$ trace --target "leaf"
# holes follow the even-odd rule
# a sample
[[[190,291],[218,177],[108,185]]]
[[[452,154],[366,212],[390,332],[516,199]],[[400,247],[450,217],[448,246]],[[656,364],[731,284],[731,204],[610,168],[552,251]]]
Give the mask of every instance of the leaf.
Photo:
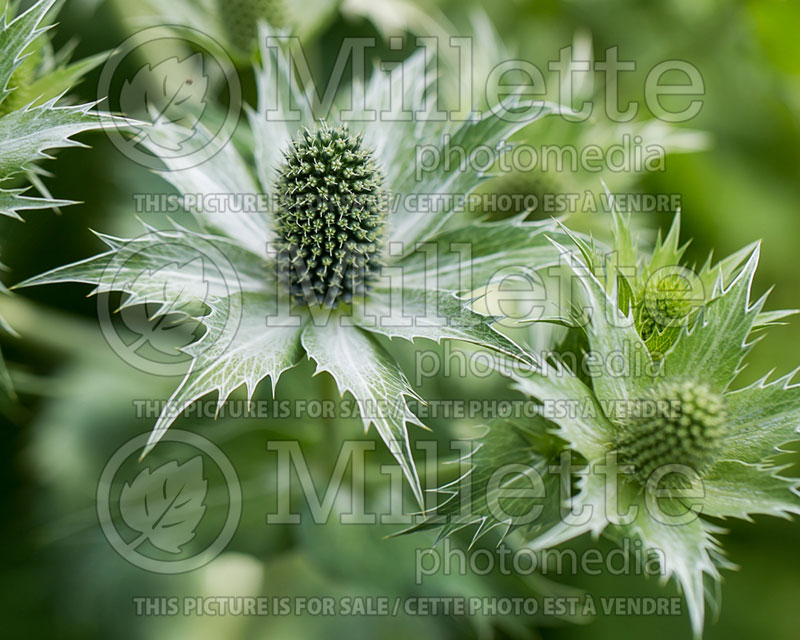
[[[48,158],[47,150],[80,145],[70,137],[84,131],[101,128],[105,125],[126,126],[130,121],[105,114],[91,112],[94,104],[58,107],[56,103],[73,82],[103,60],[102,56],[96,56],[70,66],[52,68],[39,77],[34,75],[41,72],[38,56],[24,53],[50,26],[42,26],[45,15],[55,5],[55,0],[41,0],[6,25],[7,15],[0,25],[0,180],[33,170],[35,161]],[[2,189],[0,193],[0,215],[19,218],[19,211],[66,206],[72,202],[52,199],[45,191],[46,198],[35,198],[22,195],[25,189]],[[17,79],[21,86],[12,86],[17,71],[26,77]],[[13,9],[5,6],[6,14]]]
[[[682,328],[679,324],[663,327],[663,329],[656,324],[653,328],[651,333],[644,342],[648,350],[652,354],[654,359],[659,358],[670,349],[680,336]]]
[[[171,231],[151,231],[134,239],[122,239],[104,235],[99,236],[109,247],[108,251],[70,265],[57,268],[19,283],[15,288],[67,282],[79,282],[96,285],[93,293],[123,292],[128,295],[122,307],[138,304],[157,304],[161,307],[152,313],[154,317],[184,307],[193,308],[198,303],[210,304],[240,291],[259,292],[268,291],[270,286],[270,271],[262,260],[234,242],[224,238],[195,233],[182,229]]]
[[[52,8],[57,0],[39,0],[25,12],[19,15],[9,23],[7,13],[8,9],[6,5],[6,15],[0,24],[0,105],[10,95],[9,84],[12,76],[25,59],[24,52],[48,27],[40,28],[39,27],[48,11]]]
[[[588,459],[595,459],[604,453],[614,434],[614,428],[605,415],[601,405],[590,387],[586,385],[570,370],[559,361],[538,363],[537,367],[525,372],[517,371],[513,377],[517,389],[553,407],[552,416],[548,416],[558,428],[555,432],[559,437],[567,441],[573,449]]]
[[[89,121],[78,124],[82,118],[63,118],[63,111],[51,116],[49,133],[41,130],[42,122],[35,119],[39,112],[32,113],[32,109],[8,113],[14,107],[12,98],[16,89],[18,95],[21,88],[12,86],[12,78],[18,70],[25,76],[25,88],[33,91],[44,90],[44,85],[34,78],[37,56],[23,53],[50,27],[40,25],[57,0],[41,0],[10,21],[10,14],[18,8],[17,3],[4,2],[0,25],[0,114],[8,114],[0,118],[0,181],[30,169],[28,162],[39,157],[46,157],[43,152],[48,149],[75,144],[68,137],[83,130],[101,127],[98,115],[90,126]],[[70,201],[24,196],[26,189],[0,189],[0,215],[20,219],[19,211],[55,207],[69,205]],[[0,389],[10,398],[14,395],[6,365],[0,353]],[[0,329],[13,334],[15,333],[0,316]],[[80,70],[88,70],[85,66],[72,69],[73,74],[62,79],[73,79]],[[53,101],[43,106],[46,111],[55,110],[55,95]],[[0,294],[6,294],[8,290],[0,283]],[[65,85],[57,94],[69,88]],[[87,115],[88,105],[82,115]]]
[[[774,326],[779,326],[788,324],[782,321],[799,313],[799,311],[795,309],[788,309],[786,310],[780,310],[765,312],[763,311],[758,314],[754,323],[753,330]]]
[[[302,344],[309,358],[315,361],[318,372],[328,372],[334,379],[341,394],[349,393],[366,408],[367,416],[362,409],[362,420],[366,430],[373,423],[384,442],[399,463],[419,504],[423,505],[422,491],[411,449],[407,428],[408,422],[422,426],[419,420],[408,407],[406,397],[419,398],[398,366],[376,345],[358,329],[338,325],[335,319],[330,319],[323,327],[309,323],[302,333]]]
[[[407,288],[429,288],[457,292],[470,292],[484,286],[495,277],[514,273],[525,274],[558,263],[559,255],[548,238],[564,238],[550,222],[525,223],[518,219],[492,223],[471,223],[455,229],[439,233],[421,245],[411,246],[412,251],[397,263],[402,270],[402,285]]]
[[[405,173],[387,181],[392,193],[401,195],[422,194],[426,197],[433,197],[431,211],[424,207],[409,209],[406,205],[405,198],[396,199],[397,209],[393,213],[389,242],[402,242],[408,250],[413,250],[415,243],[427,240],[444,225],[456,210],[455,200],[450,198],[436,198],[437,195],[455,196],[466,196],[492,176],[477,169],[475,155],[487,147],[494,149],[511,148],[505,143],[512,134],[542,117],[556,113],[558,109],[550,104],[535,117],[522,122],[512,121],[488,113],[479,119],[470,119],[466,121],[448,120],[440,131],[416,131],[405,135],[413,135],[415,140],[436,140],[431,146],[438,150],[439,160],[434,169],[418,179],[414,173],[417,167],[417,162],[408,162],[403,165]],[[450,163],[444,161],[449,149],[457,148],[464,157],[463,161]],[[506,107],[512,109],[522,103],[518,99]],[[397,138],[387,138],[387,144],[397,145]],[[389,135],[382,130],[382,135]]]
[[[354,322],[363,329],[392,338],[398,337],[411,341],[420,338],[440,342],[445,339],[459,340],[497,351],[525,362],[531,361],[520,347],[494,329],[488,319],[470,310],[467,304],[450,293],[435,290],[397,289],[395,296],[391,290],[375,288],[370,293],[364,305],[355,309]]]
[[[45,197],[39,198],[24,196],[25,189],[0,189],[0,214],[19,219],[19,211],[66,206],[73,202],[52,199],[35,174],[34,161],[51,157],[46,152],[51,149],[80,145],[70,137],[86,130],[99,129],[106,125],[125,126],[133,123],[125,119],[91,111],[95,104],[66,107],[55,107],[57,102],[74,82],[105,59],[105,55],[98,55],[70,65],[66,65],[66,55],[44,56],[41,51],[50,44],[45,41],[32,46],[50,27],[53,16],[45,17],[56,4],[56,0],[41,0],[8,23],[9,14],[16,11],[19,3],[3,4],[4,19],[0,23],[0,182],[21,173],[27,173],[29,179]]]
[[[668,268],[672,268],[681,265],[688,243],[680,246],[680,214],[674,216],[673,222],[666,236],[662,240],[662,235],[660,231],[657,238],[655,246],[650,259],[646,264],[642,276],[643,283],[647,282],[651,276],[661,269]]]
[[[130,545],[134,549],[146,541],[162,551],[176,554],[181,552],[181,547],[194,537],[196,529],[206,510],[204,502],[207,492],[207,482],[203,476],[203,458],[199,455],[181,465],[174,461],[168,462],[151,472],[149,467],[142,470],[130,485],[126,482],[122,489],[120,499],[120,513],[126,524],[141,535]]]
[[[166,353],[175,348],[175,343],[169,334],[174,334],[185,323],[168,321],[168,315],[191,316],[194,308],[208,303],[211,286],[209,279],[215,275],[213,267],[206,265],[205,257],[197,256],[182,264],[168,264],[154,271],[144,270],[130,285],[130,291],[145,292],[154,284],[163,283],[163,293],[160,289],[156,299],[151,301],[138,295],[132,301],[130,296],[119,309],[119,317],[127,328],[137,334],[136,342],[127,346],[130,351],[135,352],[144,345],[149,345],[161,353]],[[190,332],[184,332],[185,347],[195,339]],[[186,292],[187,282],[191,284],[192,292]],[[140,284],[139,279],[148,281]],[[159,316],[153,321],[153,315]],[[165,344],[160,343],[166,338]]]
[[[353,123],[363,135],[365,147],[374,149],[376,157],[380,160],[381,169],[385,174],[387,187],[395,194],[414,193],[415,163],[409,160],[416,157],[419,141],[437,136],[442,127],[441,123],[419,121],[415,122],[398,112],[397,106],[402,104],[401,109],[419,109],[424,103],[426,94],[432,81],[423,52],[417,52],[405,61],[405,72],[399,73],[374,72],[364,90],[368,108],[380,114],[391,114],[390,117],[382,117],[381,127],[373,127],[366,124]],[[397,97],[402,96],[402,102]]]
[[[0,189],[0,215],[5,215],[20,220],[22,219],[18,212],[29,210],[33,210],[58,207],[74,204],[73,201],[23,196],[27,189],[20,189],[8,190]]]
[[[285,326],[267,326],[266,320],[276,300],[266,293],[244,292],[219,301],[212,305],[210,314],[201,319],[207,330],[200,340],[181,350],[192,357],[191,368],[167,402],[153,429],[145,449],[145,454],[151,450],[178,416],[195,400],[216,391],[219,405],[223,403],[236,388],[246,385],[248,399],[252,398],[258,383],[267,377],[271,379],[273,392],[282,373],[298,363],[303,353],[300,344],[301,326],[294,326],[287,322]]]
[[[529,537],[553,526],[560,518],[560,501],[552,498],[560,495],[560,476],[550,473],[549,466],[555,462],[562,447],[559,441],[548,433],[548,427],[542,418],[530,420],[493,420],[466,458],[469,463],[469,470],[455,481],[436,490],[440,494],[448,496],[442,504],[426,514],[426,519],[407,532],[440,527],[439,540],[465,528],[474,527],[473,542],[495,529],[499,529],[502,538],[519,528]]]
[[[661,522],[651,515],[651,508],[644,500],[643,493],[635,491],[627,484],[591,468],[578,478],[579,490],[567,505],[573,513],[580,514],[578,523],[562,519],[526,545],[534,550],[550,548],[589,532],[597,538],[603,530],[615,539],[633,538],[641,540],[644,553],[653,552],[658,554],[664,581],[674,576],[686,599],[695,636],[699,637],[702,630],[705,610],[705,581],[707,577],[714,581],[720,581],[719,567],[729,567],[714,536],[722,530],[696,517],[687,522],[670,521],[665,516]],[[633,521],[624,523],[610,520],[608,516],[614,513],[633,516]],[[670,507],[662,500],[660,509],[669,514]],[[686,513],[686,507],[679,504],[677,513]]]
[[[120,308],[146,304],[156,308],[150,312],[153,318],[172,313],[181,313],[198,321],[206,330],[201,338],[181,350],[192,358],[189,370],[159,416],[144,453],[151,450],[172,423],[193,401],[216,391],[222,404],[238,386],[246,385],[250,398],[261,380],[270,376],[274,388],[282,372],[296,364],[302,356],[299,340],[301,324],[291,325],[291,317],[283,325],[277,309],[275,269],[261,258],[229,239],[177,229],[173,231],[152,231],[140,237],[128,240],[105,236],[100,237],[110,247],[109,251],[77,263],[58,268],[17,285],[23,287],[64,282],[81,282],[96,285],[93,293],[124,292],[127,296]],[[267,317],[277,319],[275,326],[267,326]],[[198,313],[198,303],[206,309]]]
[[[578,490],[568,501],[564,508],[566,513],[577,514],[578,521],[570,521],[567,517],[563,517],[551,527],[525,545],[534,550],[541,550],[554,547],[583,535],[589,533],[595,538],[608,529],[609,522],[606,516],[606,493],[608,489],[605,479],[599,474],[590,472],[586,475],[582,475],[576,482]],[[589,517],[584,516],[588,509]]]
[[[635,243],[630,222],[630,215],[624,217],[618,209],[612,195],[608,189],[606,189],[606,195],[611,204],[611,211],[613,224],[614,244],[614,248],[620,265],[624,267],[638,267],[637,263]]]
[[[632,535],[642,540],[644,552],[652,550],[658,552],[662,563],[662,571],[665,580],[673,576],[682,591],[688,606],[694,636],[699,638],[702,632],[705,614],[706,585],[706,576],[717,583],[721,580],[717,566],[730,566],[723,557],[720,546],[714,536],[723,531],[697,517],[690,522],[679,524],[660,522],[649,515],[647,506],[641,498],[631,505],[638,508],[638,515],[632,524],[615,528],[617,533],[622,536]],[[679,508],[685,512],[685,508]]]
[[[274,239],[274,233],[269,223],[267,212],[260,209],[258,197],[263,193],[254,180],[243,158],[232,144],[226,144],[200,165],[183,168],[180,158],[161,157],[168,170],[160,172],[161,176],[176,188],[179,193],[211,198],[214,206],[206,206],[201,202],[186,207],[204,229],[213,234],[221,234],[236,241],[257,255],[265,256],[268,241]],[[214,144],[214,136],[199,123],[192,132],[190,142],[181,142],[187,137],[179,127],[167,125],[152,128],[144,143],[155,154],[177,144],[188,144],[193,149],[202,149]]]
[[[800,513],[800,499],[798,495],[799,480],[779,475],[780,468],[770,469],[762,465],[751,465],[736,461],[721,460],[704,473],[703,482],[705,493],[702,503],[702,514],[715,517],[733,517],[749,520],[751,514],[764,514],[773,516],[786,517],[793,513]]]
[[[721,279],[715,288],[720,294],[702,309],[693,325],[685,329],[663,359],[663,371],[672,378],[681,378],[706,381],[719,392],[725,391],[738,373],[741,362],[754,342],[746,342],[764,302],[764,297],[750,305],[751,286],[759,258],[759,250],[756,248],[735,280],[726,289]]]
[[[204,304],[207,302],[211,286],[209,279],[213,277],[213,270],[202,256],[193,256],[182,264],[177,262],[164,265],[154,270],[143,270],[129,286],[131,291],[143,292],[148,290],[154,282],[163,284],[154,300],[150,300],[146,297],[141,297],[136,301],[146,305],[155,303],[162,306],[159,313],[174,313],[183,309],[187,300],[196,300]],[[187,287],[191,287],[191,293],[187,295]],[[132,306],[127,303],[126,307]]]
[[[732,282],[737,272],[758,247],[758,243],[753,243],[725,257],[717,263],[712,265],[712,256],[709,256],[706,262],[699,272],[699,278],[703,285],[704,290],[711,296],[722,293],[716,285],[721,281],[722,283]]]
[[[99,129],[106,125],[127,126],[131,121],[106,114],[92,112],[93,104],[88,104],[73,106],[56,106],[57,98],[40,105],[13,112],[0,118],[0,176],[7,177],[23,172],[30,168],[35,161],[50,158],[46,151],[50,149],[83,146],[70,138],[74,135],[86,131]]]
[[[257,69],[258,103],[256,112],[248,108],[247,112],[254,139],[256,169],[262,188],[266,191],[270,191],[275,180],[277,170],[283,158],[283,153],[303,123],[307,124],[314,121],[305,95],[301,92],[286,50],[282,44],[275,47],[267,48],[268,39],[276,35],[268,25],[261,24],[259,34],[259,44],[262,66]],[[300,113],[299,119],[295,114]]]
[[[382,114],[379,128],[368,123],[375,118],[360,113],[352,124],[364,135],[365,146],[374,149],[386,178],[386,187],[394,195],[388,243],[399,242],[406,253],[414,250],[416,242],[428,240],[438,230],[442,228],[458,207],[458,199],[465,197],[492,176],[478,170],[475,156],[486,148],[511,150],[504,142],[517,131],[546,115],[557,113],[559,106],[545,104],[537,116],[521,122],[513,118],[502,118],[488,112],[481,117],[453,118],[442,121],[435,117],[409,116],[408,109],[421,110],[435,105],[435,71],[429,68],[424,52],[418,52],[405,62],[401,73],[374,72],[364,90],[367,109]],[[426,147],[436,158],[433,168],[420,172],[420,141],[428,141]],[[431,204],[430,208],[410,206],[407,196],[420,193]],[[451,149],[457,149],[460,157],[457,162],[444,161]],[[514,99],[506,107],[510,110],[523,104],[520,100]],[[403,111],[398,113],[398,104]]]
[[[2,106],[5,110],[4,113],[27,106],[36,106],[60,96],[77,84],[88,73],[108,59],[108,53],[100,53],[67,65],[60,66],[44,72],[44,74],[25,86],[18,86]]]
[[[619,297],[616,290],[608,292],[597,279],[588,265],[575,253],[553,241],[572,275],[582,286],[578,292],[576,303],[588,314],[588,318],[577,318],[581,324],[587,323],[586,330],[592,356],[600,361],[601,369],[592,379],[594,392],[601,403],[641,399],[653,382],[653,378],[649,373],[652,359],[636,329],[632,313],[623,314],[619,308]],[[614,421],[614,416],[608,417]]]
[[[772,382],[767,382],[768,376],[748,386],[725,394],[724,398],[728,415],[728,432],[723,441],[723,449],[720,453],[720,457],[749,464],[766,465],[771,458],[784,451],[783,446],[800,438],[800,385],[791,383],[797,372],[797,370]]]

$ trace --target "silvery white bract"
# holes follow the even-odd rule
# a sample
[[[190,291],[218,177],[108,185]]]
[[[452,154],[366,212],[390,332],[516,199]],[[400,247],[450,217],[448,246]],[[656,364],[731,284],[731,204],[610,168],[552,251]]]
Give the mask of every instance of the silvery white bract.
[[[66,91],[102,61],[103,56],[95,56],[70,64],[64,54],[53,52],[47,40],[48,15],[57,0],[41,0],[17,16],[18,2],[4,2],[0,27],[0,183],[0,214],[21,220],[20,212],[66,206],[73,202],[51,198],[39,177],[44,173],[35,163],[50,157],[47,151],[80,145],[70,137],[82,132],[102,128],[104,122],[123,121],[91,110],[96,105],[56,106]],[[10,379],[0,357],[0,391],[11,393]],[[26,181],[34,184],[44,197],[32,197],[25,194],[29,187],[22,186]],[[0,316],[0,330],[15,333]],[[0,295],[8,291],[0,283]]]
[[[520,348],[492,328],[491,320],[471,311],[457,294],[478,290],[497,272],[511,267],[524,269],[558,260],[544,231],[558,232],[551,223],[525,223],[517,219],[498,224],[454,223],[458,200],[440,196],[468,194],[487,177],[468,167],[441,167],[418,180],[414,170],[417,144],[442,144],[445,135],[469,155],[480,145],[495,147],[523,125],[491,115],[471,121],[434,121],[415,118],[389,120],[385,118],[346,122],[348,134],[340,139],[346,158],[332,163],[352,187],[353,173],[374,163],[388,202],[376,260],[383,267],[352,300],[335,300],[331,307],[300,304],[280,279],[272,246],[289,247],[295,257],[310,245],[299,239],[309,228],[288,235],[274,212],[192,210],[202,230],[199,234],[177,226],[132,240],[103,237],[110,247],[108,252],[27,280],[24,285],[77,281],[96,284],[95,292],[123,291],[127,296],[123,306],[145,302],[162,304],[160,315],[204,302],[211,308],[198,318],[207,332],[184,351],[192,357],[191,367],[156,424],[148,447],[155,445],[178,414],[198,398],[217,391],[220,403],[243,384],[250,398],[259,382],[269,377],[274,388],[281,374],[307,356],[334,378],[341,393],[349,393],[363,405],[392,408],[362,418],[366,429],[373,423],[401,466],[418,500],[422,494],[409,443],[407,424],[419,423],[406,401],[415,394],[401,370],[372,337],[465,341],[525,360]],[[281,204],[301,187],[286,187],[287,176],[296,181],[303,176],[303,189],[318,188],[320,197],[332,177],[297,158],[315,152],[307,145],[325,142],[340,122],[316,123],[305,98],[297,89],[288,60],[279,47],[267,48],[267,30],[261,38],[265,69],[259,73],[260,105],[248,112],[254,159],[254,166],[230,143],[199,167],[162,173],[182,194],[264,194]],[[433,104],[423,56],[414,56],[402,75],[377,72],[363,89],[368,109],[390,114],[402,95],[406,106]],[[237,281],[235,291],[212,285],[208,299],[203,299],[209,284],[200,271],[191,274],[195,246],[213,245],[230,263],[228,282]],[[315,230],[327,242],[354,233],[346,219],[351,212],[340,210],[340,218],[314,217]],[[156,129],[153,149],[169,148],[172,138],[185,139],[185,132],[172,126]],[[405,196],[418,194],[436,205],[414,209]],[[123,254],[138,255],[133,267],[127,261],[122,271],[112,268]],[[354,188],[357,192],[377,182],[360,178]],[[200,131],[191,139],[202,147],[208,142]]]
[[[800,386],[791,383],[796,371],[770,382],[769,375],[752,385],[737,388],[734,381],[742,368],[742,361],[765,327],[779,322],[794,311],[763,312],[765,298],[750,300],[760,247],[752,245],[713,265],[710,260],[694,274],[680,266],[686,246],[679,246],[679,218],[649,256],[638,250],[627,221],[615,212],[613,253],[607,253],[575,236],[572,249],[557,243],[566,273],[579,285],[561,320],[573,326],[564,342],[528,371],[516,371],[516,387],[541,403],[542,411],[534,419],[495,420],[471,456],[469,473],[440,492],[450,496],[420,528],[441,527],[441,537],[470,526],[477,538],[498,527],[504,536],[513,529],[532,549],[545,549],[586,533],[639,540],[644,550],[659,551],[662,576],[676,579],[687,599],[694,634],[702,633],[706,597],[711,598],[720,580],[719,569],[729,566],[715,537],[724,531],[703,517],[749,519],[754,513],[782,516],[800,512],[797,479],[781,476],[782,467],[775,460],[782,446],[800,438]],[[549,473],[567,453],[575,468],[571,474],[574,489],[560,492],[561,475]],[[536,517],[526,519],[535,503],[530,496],[532,470],[543,480],[539,488],[549,499],[539,506]],[[591,372],[576,364],[589,353],[597,366]],[[564,517],[567,512],[591,515],[580,522]],[[504,467],[502,487],[491,480]],[[614,468],[620,475],[617,481],[608,480]]]

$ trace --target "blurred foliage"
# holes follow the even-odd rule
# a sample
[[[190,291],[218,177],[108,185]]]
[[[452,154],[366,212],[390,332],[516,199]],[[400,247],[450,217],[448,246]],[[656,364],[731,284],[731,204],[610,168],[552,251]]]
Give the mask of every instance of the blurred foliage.
[[[99,532],[94,505],[95,484],[108,457],[123,441],[150,428],[150,420],[134,418],[134,399],[166,398],[174,380],[144,377],[117,359],[102,339],[95,318],[95,305],[78,286],[28,290],[2,302],[4,315],[24,338],[0,337],[21,399],[20,406],[2,407],[2,472],[3,618],[9,637],[52,638],[255,637],[450,638],[476,637],[615,638],[645,635],[652,640],[689,636],[687,619],[599,616],[586,627],[555,620],[423,618],[211,620],[136,618],[131,600],[134,596],[192,594],[525,595],[561,588],[538,580],[435,576],[421,588],[413,584],[414,552],[431,541],[421,536],[384,539],[381,527],[265,526],[264,519],[274,497],[274,461],[264,449],[266,440],[294,438],[330,473],[327,451],[344,437],[361,437],[360,427],[353,421],[297,420],[189,420],[177,424],[212,439],[232,458],[247,487],[242,525],[226,553],[205,568],[182,576],[157,576],[136,569],[117,556]],[[459,30],[469,30],[471,8],[487,11],[507,50],[541,65],[573,42],[576,32],[591,34],[596,59],[609,47],[619,46],[621,59],[637,61],[638,71],[624,75],[621,100],[641,100],[644,75],[657,62],[674,58],[688,60],[700,69],[706,85],[704,108],[689,126],[709,133],[711,146],[704,152],[669,156],[664,171],[635,178],[620,176],[628,190],[681,194],[685,236],[695,238],[689,252],[701,263],[712,248],[719,257],[759,238],[763,239],[762,261],[755,287],[760,292],[775,284],[770,308],[800,307],[796,243],[800,229],[800,4],[787,0],[678,0],[668,3],[642,3],[635,0],[515,0],[501,3],[475,0],[399,3],[348,2],[317,37],[312,59],[324,73],[343,37],[439,28],[417,18],[438,11]],[[26,216],[26,225],[0,220],[6,284],[95,253],[101,246],[88,228],[123,234],[134,226],[132,193],[167,191],[158,178],[123,158],[101,134],[83,137],[93,150],[70,149],[49,165],[48,187],[60,197],[84,202],[59,214],[40,212]],[[706,638],[740,637],[797,638],[800,560],[796,545],[800,524],[759,517],[755,525],[731,523],[726,545],[740,572],[726,572],[721,615],[707,625]],[[119,12],[125,1],[101,2],[66,2],[55,37],[57,45],[78,36],[76,58],[112,49],[129,34]],[[756,347],[741,381],[773,368],[782,374],[795,364],[800,337],[800,321],[774,329]],[[596,595],[673,595],[674,589],[640,577],[579,576],[561,578],[563,586],[585,589]],[[426,380],[431,397],[512,398],[502,379],[471,380]],[[307,396],[306,370],[282,379],[277,393],[286,398]],[[441,441],[474,433],[474,425],[436,421],[433,435]],[[643,229],[666,225],[671,215],[642,214]],[[80,99],[93,100],[97,71],[76,92]],[[385,5],[382,22],[373,24],[358,7],[374,3],[372,17]],[[388,344],[411,371],[413,354]],[[385,486],[378,484],[370,498],[377,504],[386,499]],[[594,543],[581,539],[576,548]]]

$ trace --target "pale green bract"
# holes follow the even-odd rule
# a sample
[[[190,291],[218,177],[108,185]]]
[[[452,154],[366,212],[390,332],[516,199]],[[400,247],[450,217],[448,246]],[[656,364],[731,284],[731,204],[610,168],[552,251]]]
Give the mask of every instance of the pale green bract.
[[[652,275],[665,268],[673,274],[686,249],[679,245],[679,218],[648,256],[638,249],[625,217],[614,213],[615,245],[611,254],[598,251],[592,244],[575,237],[573,249],[554,241],[563,258],[564,269],[579,285],[571,308],[562,314],[562,321],[574,321],[569,334],[577,336],[527,370],[515,373],[515,387],[544,405],[570,404],[575,410],[547,412],[531,420],[499,420],[491,425],[470,458],[470,472],[440,492],[449,497],[416,529],[440,527],[442,537],[469,526],[477,538],[498,527],[504,536],[514,529],[532,549],[548,548],[585,533],[640,540],[644,549],[661,551],[663,579],[674,577],[687,599],[693,632],[699,637],[703,627],[706,600],[719,585],[721,568],[730,567],[715,536],[724,531],[703,517],[749,519],[754,513],[785,517],[800,512],[799,480],[781,475],[784,468],[776,458],[786,444],[800,439],[800,385],[792,383],[797,371],[771,381],[769,376],[740,389],[733,383],[742,367],[742,361],[765,327],[778,323],[794,311],[763,312],[766,295],[753,301],[751,289],[759,257],[759,245],[752,245],[713,265],[710,259],[696,274],[694,286],[705,289],[705,302],[686,314],[684,322],[654,330],[649,345],[641,336],[646,327],[636,318]],[[695,511],[686,522],[676,523],[647,508],[655,487],[627,477],[613,487],[605,479],[600,466],[614,458],[625,421],[616,409],[623,402],[647,398],[650,391],[671,385],[712,395],[724,404],[724,429],[708,465],[698,472],[703,493],[666,496],[665,508]],[[573,475],[573,487],[563,497],[557,490],[559,477],[546,472],[567,451],[581,471]],[[530,474],[536,470],[551,498],[533,521],[519,520],[532,509]],[[622,355],[614,374],[602,367],[589,376],[566,357],[583,351],[605,364]],[[578,513],[590,508],[591,516],[579,525],[565,521],[558,508]],[[635,517],[619,521],[605,510],[611,499],[617,499],[619,515],[634,507]],[[578,321],[578,307],[588,315],[588,323]]]
[[[102,237],[110,250],[85,261],[60,268],[23,282],[21,286],[77,281],[96,285],[95,292],[125,291],[128,305],[144,302],[162,304],[160,313],[195,308],[207,290],[207,312],[198,318],[206,330],[201,338],[184,350],[192,357],[190,368],[155,425],[147,450],[156,444],[179,413],[197,399],[215,391],[221,404],[238,387],[245,386],[250,398],[259,382],[268,377],[274,388],[281,374],[306,356],[334,378],[341,394],[349,393],[370,408],[389,407],[361,417],[366,429],[373,423],[402,468],[416,498],[422,503],[422,493],[409,442],[408,423],[419,423],[406,401],[416,395],[404,374],[374,337],[466,341],[527,362],[527,357],[518,346],[491,327],[493,320],[473,312],[462,294],[476,290],[498,270],[545,265],[559,258],[543,232],[547,231],[567,240],[551,223],[525,223],[519,219],[496,224],[473,222],[455,224],[457,200],[436,195],[467,194],[487,178],[470,167],[443,167],[416,180],[414,173],[416,144],[442,145],[446,135],[470,155],[481,145],[494,148],[523,125],[490,115],[481,119],[458,121],[364,119],[345,123],[372,153],[384,178],[383,185],[391,196],[424,195],[437,205],[427,210],[411,210],[407,197],[392,198],[381,248],[383,269],[364,297],[333,310],[301,307],[288,316],[288,295],[276,280],[274,257],[267,245],[276,239],[272,212],[192,210],[201,232],[176,227],[163,231],[149,230],[148,240]],[[202,165],[177,172],[166,157],[164,177],[182,194],[273,194],[280,159],[303,127],[317,127],[307,99],[297,91],[288,60],[279,47],[266,48],[268,29],[260,37],[265,69],[259,72],[260,105],[248,113],[255,158],[254,168],[231,143]],[[375,72],[365,89],[367,108],[388,113],[401,94],[406,105],[424,105],[429,76],[422,55],[411,58],[403,75]],[[238,282],[234,290],[226,290],[191,274],[193,246],[210,243],[229,261],[233,272],[224,280]],[[186,140],[185,132],[172,126],[157,128],[151,138],[168,149],[172,139]],[[123,251],[138,255],[136,267],[109,274],[108,268]],[[162,241],[171,251],[146,250],[146,243],[158,245]],[[192,139],[202,146],[204,132],[200,131]],[[298,108],[300,119],[283,117]],[[547,107],[541,114],[554,113],[557,107]],[[267,117],[268,106],[278,114]]]
[[[41,169],[37,168],[37,162],[51,157],[48,152],[55,149],[82,145],[71,138],[76,134],[101,128],[107,123],[121,125],[124,120],[94,111],[95,104],[64,106],[58,104],[64,93],[104,59],[103,54],[69,64],[64,54],[53,52],[47,39],[50,15],[57,0],[40,0],[17,16],[18,2],[2,2],[2,22],[0,26],[0,214],[20,220],[21,211],[54,208],[69,205],[71,201],[52,198],[40,180]],[[0,357],[0,390],[12,394],[8,372]],[[25,182],[32,182],[44,197],[25,196],[29,187],[24,186]],[[0,316],[0,330],[15,334]],[[9,292],[0,284],[0,296]]]

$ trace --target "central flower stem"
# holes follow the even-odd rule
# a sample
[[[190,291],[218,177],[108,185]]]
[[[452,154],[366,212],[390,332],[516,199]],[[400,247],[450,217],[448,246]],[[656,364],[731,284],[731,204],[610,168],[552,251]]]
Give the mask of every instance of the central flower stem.
[[[375,165],[372,152],[364,148],[361,138],[349,134],[345,127],[331,128],[325,125],[313,131],[305,129],[292,144],[285,156],[276,185],[277,204],[276,219],[277,232],[280,239],[279,274],[294,298],[303,304],[335,307],[340,302],[349,303],[354,296],[363,294],[378,269],[386,202],[382,191],[382,177]]]

